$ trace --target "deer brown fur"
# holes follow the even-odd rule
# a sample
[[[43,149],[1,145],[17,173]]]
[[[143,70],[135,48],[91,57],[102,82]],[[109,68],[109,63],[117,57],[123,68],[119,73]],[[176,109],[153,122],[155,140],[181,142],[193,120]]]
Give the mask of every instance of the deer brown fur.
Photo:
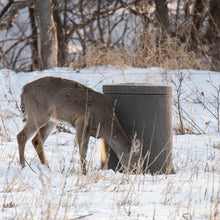
[[[128,168],[128,166],[135,167],[138,161],[140,153],[138,148],[134,153],[132,146],[132,141],[123,130],[117,118],[114,114],[113,108],[103,94],[97,92],[77,82],[70,80],[54,77],[44,77],[24,85],[21,97],[21,108],[26,124],[20,133],[18,133],[17,138],[19,149],[20,163],[23,168],[25,165],[25,160],[24,153],[27,140],[35,133],[37,133],[32,140],[33,145],[39,157],[42,164],[48,165],[44,151],[44,143],[58,121],[67,123],[71,125],[76,129],[76,133],[81,161],[82,173],[86,175],[86,156],[88,147],[89,137],[91,136],[99,138],[103,138],[105,142],[109,144],[120,160],[123,167]]]

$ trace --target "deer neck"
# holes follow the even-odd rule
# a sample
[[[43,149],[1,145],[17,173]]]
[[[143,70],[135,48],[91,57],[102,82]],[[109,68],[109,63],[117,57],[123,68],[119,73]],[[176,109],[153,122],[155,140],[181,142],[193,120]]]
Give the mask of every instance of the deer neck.
[[[113,128],[109,129],[105,129],[105,131],[108,130],[110,131],[104,133],[103,137],[105,141],[111,148],[116,154],[119,159],[123,154],[128,154],[130,151],[132,144],[132,142],[122,128],[118,121],[117,120],[114,124]],[[109,128],[109,126],[107,127]]]

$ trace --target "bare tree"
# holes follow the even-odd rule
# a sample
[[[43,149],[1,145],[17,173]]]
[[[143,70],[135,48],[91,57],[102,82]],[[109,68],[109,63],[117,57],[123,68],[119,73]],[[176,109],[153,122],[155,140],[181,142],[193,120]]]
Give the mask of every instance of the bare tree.
[[[57,66],[58,64],[58,51],[57,34],[56,27],[54,22],[53,13],[53,5],[50,0],[34,0],[35,10],[35,14],[37,21],[39,30],[40,42],[40,56],[41,68],[44,69],[52,68]]]
[[[197,57],[199,62],[206,60],[208,65],[212,59],[212,69],[218,70],[220,57],[218,50],[220,46],[219,33],[220,26],[219,15],[220,13],[218,0],[176,0],[176,10],[170,9],[174,1],[160,0],[97,0],[30,0],[18,1],[8,0],[8,4],[0,3],[0,31],[5,31],[5,38],[0,35],[0,65],[9,68],[19,70],[31,70],[49,68],[56,66],[67,66],[75,59],[76,53],[72,54],[69,49],[79,47],[83,48],[80,54],[85,65],[87,57],[93,57],[92,53],[98,56],[96,57],[102,59],[107,52],[116,50],[121,53],[136,54],[134,57],[132,54],[130,59],[137,57],[138,63],[134,60],[128,63],[143,67],[151,65],[159,65],[164,61],[163,57],[170,58],[169,54],[171,54],[167,45],[167,41],[174,42],[187,53],[194,53]],[[25,10],[29,10],[29,19],[26,14],[21,16],[20,9]],[[174,45],[170,49],[176,50]],[[99,64],[103,65],[101,61],[96,63]],[[16,36],[13,34],[16,29]],[[26,20],[21,18],[25,16]]]
[[[67,66],[68,64],[68,46],[67,27],[67,6],[68,0],[65,0],[61,8],[58,1],[56,0],[52,0],[52,1],[54,5],[53,16],[55,25],[56,25],[57,34],[58,44],[58,66]],[[63,21],[61,18],[61,10],[63,13]]]
[[[217,70],[220,71],[220,55],[219,51],[220,45],[220,2],[217,0],[210,0],[209,19],[209,27],[206,34],[207,39],[210,44],[211,42],[212,60],[213,63],[212,68],[213,70]]]
[[[29,13],[31,28],[32,33],[31,36],[30,42],[32,57],[32,66],[31,70],[37,70],[39,68],[40,64],[40,62],[38,54],[38,38],[37,25],[35,20],[34,11],[33,7],[29,7]]]
[[[162,33],[167,33],[169,31],[170,27],[169,17],[168,13],[168,9],[167,5],[168,1],[166,0],[155,0],[156,8],[156,14],[158,21],[159,24],[161,29],[162,29]]]
[[[192,23],[191,27],[190,36],[189,47],[193,50],[195,50],[197,47],[200,41],[199,37],[200,29],[204,17],[203,13],[205,8],[205,1],[207,0],[196,0],[194,5],[193,14]]]
[[[18,14],[18,12],[19,10],[31,5],[32,3],[32,1],[26,1],[18,2],[14,2],[14,0],[9,0],[5,7],[3,9],[0,14],[0,30],[7,30],[11,28],[14,24],[14,21]]]
[[[19,10],[24,9],[27,7],[31,6],[33,2],[31,1],[22,1],[16,2],[12,0],[11,0],[5,5],[0,5],[2,9],[0,13],[0,33],[1,31],[0,40],[0,67],[12,69],[15,69],[18,63],[20,68],[21,66],[26,68],[28,66],[27,61],[21,55],[24,50],[28,47],[28,45],[27,41],[28,41],[30,37],[26,32],[28,28],[28,26],[24,24],[19,24],[15,21],[19,18]],[[14,30],[12,36],[10,33],[11,29],[15,26],[17,30]]]

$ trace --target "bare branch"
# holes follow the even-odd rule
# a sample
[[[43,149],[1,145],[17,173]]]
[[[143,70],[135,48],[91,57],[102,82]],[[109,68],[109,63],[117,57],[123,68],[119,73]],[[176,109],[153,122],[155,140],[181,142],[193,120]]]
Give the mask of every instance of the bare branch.
[[[8,4],[5,6],[0,15],[0,31],[3,30],[7,30],[11,28],[14,24],[14,21],[18,14],[18,10],[22,9],[28,6],[29,7],[33,4],[33,0],[31,0],[15,2],[12,0],[10,0]]]

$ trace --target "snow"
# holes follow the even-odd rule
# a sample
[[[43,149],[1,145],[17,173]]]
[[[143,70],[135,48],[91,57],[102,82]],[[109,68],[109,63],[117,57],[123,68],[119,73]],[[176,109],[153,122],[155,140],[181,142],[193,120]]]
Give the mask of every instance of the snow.
[[[219,100],[216,100],[220,83],[220,73],[208,71],[186,70],[167,71],[163,69],[153,68],[144,69],[128,67],[120,68],[110,66],[106,67],[96,67],[78,70],[74,70],[67,68],[57,68],[40,72],[18,73],[4,69],[0,70],[0,219],[7,219],[107,219],[220,219],[220,134],[217,130],[217,108]],[[90,139],[89,148],[87,158],[90,164],[88,174],[84,176],[80,172],[79,154],[74,134],[60,132],[51,134],[46,143],[45,152],[51,169],[41,165],[34,149],[29,141],[26,147],[26,159],[29,165],[22,169],[19,164],[16,135],[23,127],[22,117],[18,107],[20,103],[20,94],[24,84],[41,77],[51,75],[76,80],[102,93],[102,84],[137,82],[147,82],[161,84],[171,84],[173,88],[173,99],[177,97],[176,89],[179,84],[179,80],[181,73],[183,77],[181,91],[181,104],[185,110],[204,133],[199,135],[197,134],[173,135],[173,160],[177,175],[136,175],[116,173],[111,170],[99,170],[100,160],[100,140]],[[193,133],[199,133],[193,125],[185,123]],[[178,117],[174,111],[174,127],[178,125]],[[198,102],[198,94],[206,106]]]

